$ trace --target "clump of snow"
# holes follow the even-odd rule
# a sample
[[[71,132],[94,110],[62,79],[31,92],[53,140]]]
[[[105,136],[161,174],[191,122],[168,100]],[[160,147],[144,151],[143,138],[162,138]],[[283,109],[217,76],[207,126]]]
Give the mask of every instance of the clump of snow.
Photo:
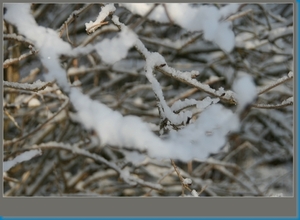
[[[168,140],[174,147],[174,154],[182,160],[186,161],[190,160],[194,158],[203,159],[210,155],[209,154],[218,152],[221,147],[225,145],[227,139],[226,138],[229,132],[237,130],[239,127],[239,120],[237,115],[233,114],[233,112],[219,104],[214,104],[205,109],[200,115],[198,119],[192,124],[187,125],[186,127],[178,131],[171,130],[169,134]]]
[[[109,64],[113,64],[118,61],[126,57],[129,49],[134,45],[137,39],[137,37],[133,32],[128,29],[123,29],[118,35],[118,36],[112,39],[105,39],[102,41],[96,44],[95,47],[97,52],[101,57],[103,61]]]
[[[192,180],[188,178],[184,178],[183,183],[185,185],[191,185],[192,184]]]
[[[235,37],[233,32],[231,29],[231,24],[228,22],[223,22],[219,24],[217,29],[214,33],[214,38],[211,40],[213,41],[223,50],[227,52],[231,52],[234,47],[235,43]]]
[[[233,90],[235,91],[237,100],[239,105],[239,109],[243,109],[247,104],[249,104],[254,101],[254,100],[257,96],[257,93],[255,85],[252,78],[248,75],[244,76],[235,81],[235,82],[233,85]]]
[[[294,74],[293,73],[291,70],[288,74],[288,77],[291,78],[292,78]]]
[[[129,116],[123,117],[120,113],[109,108],[105,105],[99,102],[93,101],[87,96],[83,94],[76,88],[72,88],[70,92],[70,99],[78,113],[77,114],[79,119],[87,129],[95,129],[100,137],[101,144],[104,145],[108,144],[114,146],[140,148],[144,150],[145,149],[150,146],[155,145],[158,147],[162,146],[161,140],[153,134],[149,126],[145,123],[139,118],[134,116]]]
[[[147,53],[148,55],[146,58],[146,63],[147,71],[150,67],[152,70],[155,66],[159,66],[163,64],[166,64],[166,62],[163,56],[160,54],[156,52],[151,52],[153,53]]]
[[[125,151],[124,149],[123,153],[125,156],[133,165],[138,166],[145,161],[147,157],[145,155],[135,151]]]
[[[197,194],[196,190],[192,190],[191,194],[195,197],[199,197],[198,192]]]

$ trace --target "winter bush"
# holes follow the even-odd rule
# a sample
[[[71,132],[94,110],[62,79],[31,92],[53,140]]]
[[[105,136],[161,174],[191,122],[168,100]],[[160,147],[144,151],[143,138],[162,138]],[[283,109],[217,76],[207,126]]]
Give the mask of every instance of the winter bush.
[[[65,4],[36,4],[6,3],[4,7],[4,101],[4,196],[33,196],[38,195],[57,196],[70,195],[97,196],[169,196],[173,195],[192,196],[270,196],[279,193],[288,196],[292,195],[293,157],[293,10],[292,4],[197,4],[179,3]]]

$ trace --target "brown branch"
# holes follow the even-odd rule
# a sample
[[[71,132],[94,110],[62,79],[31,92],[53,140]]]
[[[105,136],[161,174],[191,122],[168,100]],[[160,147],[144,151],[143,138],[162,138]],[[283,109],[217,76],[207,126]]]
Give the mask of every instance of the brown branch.
[[[32,51],[27,52],[29,53],[23,54],[19,57],[18,58],[14,58],[8,59],[3,62],[3,68],[7,68],[11,65],[17,63],[22,60],[23,60],[32,55],[36,55],[35,54],[39,52],[37,51],[36,51],[30,50]]]
[[[23,43],[33,46],[34,46],[34,43],[31,41],[20,35],[16,35],[15,33],[11,34],[3,34],[3,40],[13,40]]]
[[[28,138],[32,135],[34,134],[41,129],[49,122],[53,119],[62,111],[68,106],[69,102],[69,98],[63,95],[60,99],[64,99],[65,101],[62,105],[60,109],[54,114],[43,123],[39,125],[32,131],[19,138],[16,138],[12,140],[6,141],[4,142],[3,146],[6,147],[10,145],[14,144]]]

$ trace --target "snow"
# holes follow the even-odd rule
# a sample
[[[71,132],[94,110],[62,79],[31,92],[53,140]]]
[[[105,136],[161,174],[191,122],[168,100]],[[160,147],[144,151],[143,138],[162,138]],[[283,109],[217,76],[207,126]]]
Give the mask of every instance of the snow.
[[[101,57],[103,61],[109,64],[113,64],[118,61],[126,57],[129,49],[134,45],[137,39],[137,37],[133,32],[128,29],[127,29],[120,31],[122,32],[118,34],[118,36],[110,40],[111,39],[105,39],[102,41],[96,44],[95,47],[97,52]]]
[[[124,117],[118,112],[112,110],[103,104],[99,102],[91,100],[89,97],[83,94],[76,88],[71,88],[70,99],[78,113],[78,118],[87,129],[95,129],[99,136],[102,145],[108,144],[114,146],[131,147],[144,150],[146,146],[153,145],[161,146],[162,142],[152,132],[149,126],[145,123],[143,123],[141,119],[135,116],[128,116]]]
[[[221,104],[216,104],[210,106],[202,112],[197,120],[192,124],[187,125],[186,127],[178,131],[170,130],[169,138],[169,142],[174,146],[174,150],[173,154],[178,158],[184,161],[190,160],[194,158],[200,159],[204,159],[208,157],[210,153],[215,153],[219,151],[221,147],[225,145],[227,139],[226,138],[227,134],[231,131],[235,131],[239,126],[239,121],[238,116],[234,114],[231,110],[224,108]]]
[[[224,6],[220,9],[220,13],[221,17],[225,18],[237,12],[239,7],[240,7],[240,4],[236,3],[232,3],[230,4],[229,4],[225,6]]]
[[[108,144],[108,145],[133,148],[143,150],[147,150],[151,157],[164,158],[170,158],[179,159],[183,161],[188,161],[194,158],[204,159],[211,153],[217,152],[226,142],[226,137],[229,132],[236,130],[239,126],[239,120],[237,115],[233,114],[231,110],[226,109],[222,105],[216,104],[210,106],[200,114],[199,118],[193,123],[178,131],[171,131],[164,141],[153,134],[149,126],[136,116],[123,116],[119,113],[110,109],[101,103],[91,100],[88,96],[84,95],[76,88],[72,88],[71,91],[70,99],[78,113],[78,118],[86,127],[95,129],[99,136],[102,145]]]
[[[13,167],[19,163],[21,163],[25,161],[27,161],[38,155],[40,155],[42,154],[41,150],[29,150],[31,151],[27,151],[19,155],[12,160],[8,161],[4,161],[3,164],[3,172],[5,172],[9,170]]]
[[[154,3],[119,3],[119,6],[127,8],[130,11],[135,14],[142,15],[140,16],[145,16],[151,9],[154,5]],[[152,20],[164,22],[168,22],[168,19],[164,12],[164,10],[162,6],[157,6],[154,11],[149,16],[150,19]]]
[[[213,104],[217,103],[219,100],[219,98],[211,99],[213,98],[207,97],[206,98],[200,101],[198,101],[194,99],[186,99],[183,101],[179,100],[174,103],[171,107],[171,110],[174,111],[178,111],[188,106],[196,105],[197,109],[202,110],[203,110],[210,105]]]
[[[143,154],[141,154],[135,151],[125,151],[125,150],[122,152],[128,160],[129,161],[133,164],[133,165],[138,166],[145,161],[147,157]]]
[[[183,180],[183,184],[186,185],[191,185],[192,184],[192,180],[188,178],[186,178]]]
[[[284,105],[292,104],[294,101],[294,97],[293,96],[283,101],[282,102],[281,104]]]
[[[294,76],[293,72],[291,70],[288,74],[288,77],[291,78]]]
[[[161,114],[163,118],[167,118],[172,124],[178,124],[184,123],[184,125],[188,118],[191,118],[192,114],[191,112],[187,111],[183,111],[178,114],[175,114],[167,104],[163,95],[162,89],[159,82],[157,80],[154,76],[153,74],[153,70],[155,66],[160,66],[161,64],[165,64],[165,60],[160,54],[156,52],[152,53],[147,51],[146,53],[145,51],[146,59],[146,76],[149,81],[152,85],[152,88],[155,94],[159,100],[159,104],[161,109]]]
[[[253,81],[252,77],[248,76],[244,76],[235,81],[235,82],[233,86],[233,89],[236,93],[236,98],[239,104],[239,109],[243,109],[247,104],[249,104],[254,101],[254,100],[257,96],[256,86],[255,85]]]
[[[60,54],[70,53],[71,47],[68,43],[63,41],[59,36],[57,32],[51,29],[40,26],[38,26],[32,15],[30,10],[31,4],[23,3],[16,3],[18,4],[10,3],[6,3],[3,5],[7,8],[7,12],[4,16],[4,19],[13,24],[18,28],[19,33],[23,34],[25,37],[34,42],[35,45],[39,52],[40,57],[43,64],[48,71],[44,78],[48,81],[57,80],[58,84],[68,90],[69,85],[68,84],[67,78],[65,73],[59,62],[57,61]]]
[[[112,12],[114,12],[116,9],[113,3],[110,3],[101,8],[101,10],[97,18],[94,22],[92,21],[88,22],[90,23],[85,23],[86,29],[89,33],[91,33],[95,31],[100,23]]]
[[[235,37],[233,32],[231,29],[231,24],[228,22],[223,22],[218,25],[217,29],[213,34],[214,38],[212,39],[216,44],[220,46],[221,49],[227,52],[229,52],[234,48],[235,44]]]
[[[204,31],[204,39],[215,42],[223,51],[230,52],[234,47],[235,40],[234,38],[234,34],[231,28],[231,22],[225,21],[221,21],[221,17],[234,13],[238,10],[238,4],[231,4],[219,9],[214,6],[207,5],[196,8],[187,3],[165,3],[166,7],[171,18],[174,23],[189,31]],[[145,3],[120,3],[119,5],[128,9],[133,13],[138,15],[145,16],[148,11],[153,7],[153,4]],[[148,18],[155,21],[164,23],[165,22],[169,22],[168,18],[162,5],[158,5],[154,10],[149,16]]]
[[[199,197],[198,192],[197,194],[196,190],[192,190],[191,194],[195,197]]]

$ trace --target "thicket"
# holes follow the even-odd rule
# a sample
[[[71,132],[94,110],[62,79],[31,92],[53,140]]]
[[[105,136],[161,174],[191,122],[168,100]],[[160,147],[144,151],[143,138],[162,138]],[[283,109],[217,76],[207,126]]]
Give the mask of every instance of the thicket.
[[[9,14],[13,7],[4,5],[3,36],[3,138],[3,159],[8,167],[8,161],[15,161],[3,174],[4,196],[199,196],[293,196],[293,136],[294,124],[293,117],[294,25],[293,4],[241,4],[234,10],[229,5],[215,4],[197,4],[189,5],[194,11],[208,6],[216,13],[226,7],[233,10],[224,13],[218,22],[226,22],[231,25],[222,31],[211,31],[209,27],[214,28],[215,23],[210,23],[209,17],[201,17],[203,25],[209,25],[201,30],[193,29],[198,23],[184,23],[190,18],[188,13],[177,13],[180,18],[173,16],[174,4],[141,4],[138,8],[131,4],[115,4],[114,9],[97,21],[100,12],[109,5],[95,4],[31,4],[32,15],[38,25],[46,27],[50,35],[52,30],[75,51],[77,47],[79,52],[74,55],[59,47],[56,40],[46,42],[50,48],[61,49],[61,55],[55,59],[60,65],[53,74],[53,63],[46,63],[45,49],[32,39],[43,36],[36,35],[29,39],[29,34],[19,33],[22,24],[12,24],[22,13]],[[153,158],[147,149],[135,147],[113,145],[113,139],[118,140],[117,135],[109,137],[106,143],[99,136],[99,131],[86,124],[103,123],[107,129],[116,124],[114,116],[109,115],[96,122],[81,121],[78,115],[81,108],[74,106],[76,99],[62,83],[61,76],[66,77],[71,88],[78,88],[91,99],[101,103],[124,116],[133,115],[149,126],[157,138],[164,140],[175,138],[172,134],[196,123],[197,119],[216,103],[222,104],[224,111],[236,112],[239,104],[232,91],[235,81],[242,76],[252,76],[258,97],[243,109],[239,116],[241,122],[239,130],[229,134],[226,142],[215,151],[203,148],[205,157],[188,161],[180,160],[180,155],[168,158]],[[149,64],[148,51],[162,56],[153,60],[166,62]],[[93,111],[94,115],[83,115],[81,119],[90,118],[97,120],[101,113]],[[234,33],[234,48],[230,48],[230,36],[229,29]],[[198,134],[191,129],[179,134],[188,138],[190,133]],[[133,121],[129,120],[124,132],[130,133]],[[219,120],[220,114],[210,119],[212,123]],[[164,150],[157,148],[154,154],[164,154]],[[207,136],[213,135],[213,131],[205,131]],[[227,122],[222,127],[230,127],[231,121]],[[132,136],[144,135],[140,131]],[[136,38],[141,41],[131,41]]]

